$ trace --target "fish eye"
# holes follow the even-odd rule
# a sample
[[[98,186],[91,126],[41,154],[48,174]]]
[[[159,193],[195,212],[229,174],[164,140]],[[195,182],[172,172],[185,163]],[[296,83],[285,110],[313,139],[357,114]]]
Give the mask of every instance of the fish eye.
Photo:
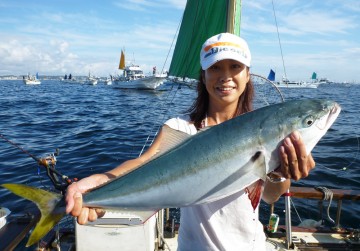
[[[304,123],[306,126],[310,126],[315,122],[315,118],[314,117],[310,115],[311,116],[307,116],[304,121]]]

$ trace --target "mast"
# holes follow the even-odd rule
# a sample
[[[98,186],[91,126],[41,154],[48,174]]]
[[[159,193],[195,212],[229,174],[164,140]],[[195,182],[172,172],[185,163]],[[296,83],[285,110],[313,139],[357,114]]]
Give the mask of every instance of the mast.
[[[241,13],[241,0],[230,0],[228,1],[227,16],[227,25],[226,30],[229,34],[230,33],[240,36]]]

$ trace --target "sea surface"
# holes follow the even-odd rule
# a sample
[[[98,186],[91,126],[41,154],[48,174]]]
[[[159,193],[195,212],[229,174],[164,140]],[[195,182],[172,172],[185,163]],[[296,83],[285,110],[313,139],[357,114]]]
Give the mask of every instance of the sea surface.
[[[147,91],[118,89],[116,85],[108,86],[100,83],[96,86],[63,83],[57,80],[43,80],[40,86],[28,86],[19,80],[10,81],[2,80],[0,84],[0,134],[23,149],[22,151],[0,137],[0,183],[19,183],[44,188],[53,188],[43,169],[30,156],[43,157],[59,149],[60,153],[57,157],[57,170],[72,178],[82,178],[92,174],[106,171],[115,167],[124,161],[138,156],[144,147],[150,144],[153,137],[163,122],[172,117],[185,113],[196,95],[195,89],[166,82],[158,91]],[[308,178],[292,184],[296,186],[306,186],[311,187],[322,186],[330,188],[360,190],[360,162],[359,158],[360,112],[360,84],[330,84],[320,86],[316,89],[281,89],[284,100],[315,98],[325,98],[337,101],[342,107],[342,111],[336,122],[315,148],[312,153],[317,165]],[[345,226],[360,228],[360,202],[344,201],[341,222]],[[0,206],[8,208],[15,213],[23,210],[28,203],[0,187]],[[317,217],[317,203],[311,200],[294,200],[294,205],[302,220]],[[261,219],[266,225],[269,215],[269,209],[266,203],[261,203]],[[274,210],[284,220],[284,205],[282,197]],[[336,202],[332,202],[329,215],[335,219],[336,215]],[[301,222],[293,209],[293,224]],[[264,97],[270,99],[273,92],[265,93]],[[178,210],[172,211],[178,221]],[[328,202],[323,202],[326,208]]]

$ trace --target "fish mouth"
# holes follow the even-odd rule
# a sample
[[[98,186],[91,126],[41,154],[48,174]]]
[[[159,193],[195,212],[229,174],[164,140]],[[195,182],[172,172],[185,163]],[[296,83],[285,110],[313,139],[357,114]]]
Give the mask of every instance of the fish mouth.
[[[317,127],[321,130],[328,130],[329,128],[334,122],[338,116],[341,110],[341,108],[339,104],[335,102],[332,106],[328,111],[326,118],[327,119],[320,119],[319,123],[317,123]]]
[[[330,109],[329,114],[327,121],[327,124],[329,128],[331,126],[338,116],[341,110],[341,108],[339,104],[335,102],[332,108]]]
[[[335,102],[334,105],[330,110],[330,114],[335,114],[340,113],[341,109],[340,105],[339,104]]]

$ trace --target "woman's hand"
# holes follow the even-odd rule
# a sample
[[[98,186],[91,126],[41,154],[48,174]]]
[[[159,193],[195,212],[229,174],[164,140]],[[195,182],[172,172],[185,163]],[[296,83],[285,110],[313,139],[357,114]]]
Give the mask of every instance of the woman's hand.
[[[269,204],[271,204],[277,201],[281,195],[285,193],[289,188],[291,184],[291,179],[296,180],[307,177],[310,171],[315,167],[315,163],[311,155],[312,154],[307,155],[305,145],[301,138],[299,132],[294,131],[289,137],[285,138],[279,150],[279,155],[281,164],[279,171],[286,180],[284,182],[274,183],[268,180],[265,182],[265,186],[263,194],[263,200]]]
[[[105,174],[97,174],[83,179],[70,185],[67,189],[65,198],[66,204],[66,213],[70,214],[73,216],[78,217],[76,221],[80,224],[85,224],[89,221],[95,221],[99,217],[103,216],[105,212],[103,210],[90,208],[86,207],[83,207],[83,199],[82,194],[89,190],[106,182],[111,178]]]
[[[280,147],[279,152],[281,164],[281,172],[285,178],[290,179],[297,181],[308,176],[310,171],[315,168],[315,163],[311,155],[312,154],[307,155],[305,145],[301,138],[299,132],[295,131],[288,137],[284,139],[283,143]]]

